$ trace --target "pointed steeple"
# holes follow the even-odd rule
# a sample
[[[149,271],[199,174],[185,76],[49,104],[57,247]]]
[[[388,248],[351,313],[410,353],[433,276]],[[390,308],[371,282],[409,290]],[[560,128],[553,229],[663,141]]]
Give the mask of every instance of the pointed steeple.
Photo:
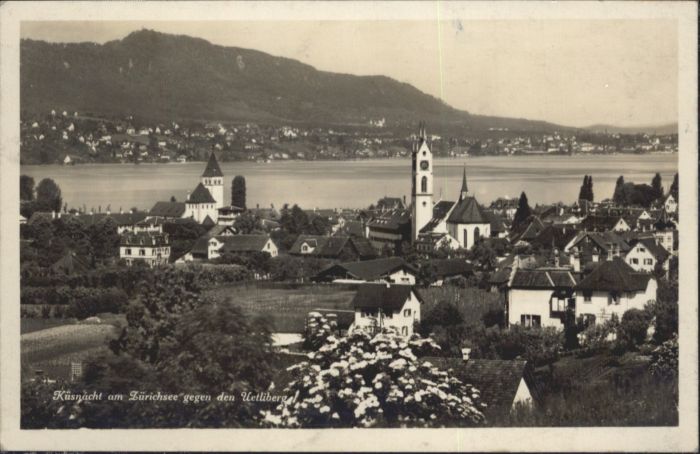
[[[215,155],[212,151],[203,174],[202,173],[202,177],[223,177],[223,174],[221,170]]]
[[[466,198],[468,194],[468,190],[466,174],[466,166],[464,166],[463,171],[463,176],[462,185],[460,193],[460,200]]]

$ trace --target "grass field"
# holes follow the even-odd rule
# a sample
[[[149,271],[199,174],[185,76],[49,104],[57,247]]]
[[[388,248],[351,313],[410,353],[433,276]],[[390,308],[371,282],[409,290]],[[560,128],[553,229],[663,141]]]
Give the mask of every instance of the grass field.
[[[318,286],[303,286],[295,289],[271,288],[258,288],[254,286],[239,286],[221,287],[208,291],[207,294],[221,301],[229,300],[233,304],[241,308],[245,314],[251,317],[263,316],[269,318],[273,326],[273,331],[287,333],[302,333],[307,313],[316,308],[352,310],[351,304],[355,291],[344,289],[340,290],[336,287],[325,285]]]
[[[36,370],[43,370],[45,375],[52,378],[66,378],[71,362],[81,361],[90,356],[106,349],[106,339],[110,337],[116,333],[116,328],[110,324],[69,324],[31,332],[21,335],[21,344],[20,348],[22,369],[24,374],[32,374]]]
[[[26,334],[59,326],[72,324],[76,322],[76,320],[72,318],[31,318],[25,317],[20,319],[20,334]]]

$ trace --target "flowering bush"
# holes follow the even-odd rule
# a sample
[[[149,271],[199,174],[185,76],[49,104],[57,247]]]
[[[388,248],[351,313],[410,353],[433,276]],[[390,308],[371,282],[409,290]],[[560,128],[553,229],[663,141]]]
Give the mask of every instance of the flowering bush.
[[[308,314],[304,335],[304,348],[311,350],[318,350],[323,345],[327,338],[337,330],[337,321],[323,316],[321,313],[313,311]]]
[[[580,346],[590,351],[597,351],[611,347],[613,343],[617,340],[617,332],[620,324],[619,319],[616,314],[612,314],[612,317],[608,320],[601,324],[597,324],[593,323],[586,327],[583,331],[578,334],[578,338]]]
[[[652,375],[663,378],[672,378],[678,375],[678,338],[676,334],[671,338],[652,351],[652,357],[649,368]]]
[[[293,427],[379,427],[434,426],[458,425],[463,426],[479,425],[485,421],[481,411],[486,405],[481,403],[479,391],[431,365],[427,360],[422,362],[415,356],[440,348],[430,339],[423,339],[416,335],[408,339],[397,336],[395,332],[387,330],[372,337],[363,331],[355,330],[346,337],[329,336],[319,350],[308,354],[309,360],[290,367],[293,379],[285,389],[287,400],[271,411],[265,412],[265,420],[270,426]]]

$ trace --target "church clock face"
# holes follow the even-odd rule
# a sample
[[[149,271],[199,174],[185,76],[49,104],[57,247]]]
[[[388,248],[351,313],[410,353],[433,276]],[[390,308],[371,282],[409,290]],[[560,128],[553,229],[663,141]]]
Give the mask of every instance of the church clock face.
[[[423,170],[428,170],[429,165],[428,161],[424,161],[426,160],[420,162],[420,168]]]

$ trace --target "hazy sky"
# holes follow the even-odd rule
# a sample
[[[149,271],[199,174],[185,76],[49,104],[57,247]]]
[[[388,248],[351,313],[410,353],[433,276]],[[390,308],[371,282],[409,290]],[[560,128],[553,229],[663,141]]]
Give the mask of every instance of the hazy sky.
[[[143,28],[204,38],[216,44],[249,48],[299,60],[322,70],[362,75],[381,74],[409,83],[457,108],[480,114],[539,119],[572,126],[585,126],[602,123],[624,126],[656,125],[677,121],[678,85],[677,30],[675,20],[471,20],[467,21],[393,21],[177,22],[26,22],[22,24],[21,37],[60,42],[91,41],[101,43],[123,37],[132,31]]]

